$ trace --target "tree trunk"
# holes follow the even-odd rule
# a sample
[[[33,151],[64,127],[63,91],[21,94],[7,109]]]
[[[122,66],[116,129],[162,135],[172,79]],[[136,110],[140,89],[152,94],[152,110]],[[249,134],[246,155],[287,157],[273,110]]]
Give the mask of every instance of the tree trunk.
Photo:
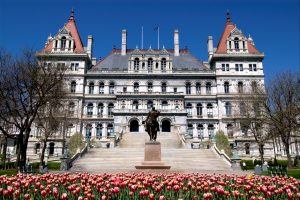
[[[23,138],[22,136],[22,142],[20,142],[21,146],[20,147],[21,152],[20,156],[21,154],[20,159],[20,165],[22,170],[22,166],[24,168],[26,164],[27,153],[28,139],[29,141],[30,131],[31,130],[29,127],[29,129],[25,131],[25,134]]]
[[[2,160],[3,168],[6,169],[6,165],[7,153],[6,155],[7,149],[7,136],[4,137],[3,151],[2,149],[3,153],[2,151],[3,156]]]
[[[259,144],[259,151],[261,162],[261,167],[263,165],[264,159],[263,145],[264,144]]]
[[[288,162],[288,166],[289,168],[292,167],[292,162],[289,148],[290,146],[290,144],[288,143],[284,143],[285,148]]]
[[[41,154],[40,163],[41,167],[43,165],[44,161],[45,152],[47,144],[47,140],[45,140],[47,139],[43,140],[43,145]]]

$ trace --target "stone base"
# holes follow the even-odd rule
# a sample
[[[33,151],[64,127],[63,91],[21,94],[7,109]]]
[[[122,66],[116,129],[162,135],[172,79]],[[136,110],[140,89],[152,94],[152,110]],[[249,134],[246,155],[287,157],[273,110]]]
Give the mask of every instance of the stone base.
[[[172,166],[165,165],[163,161],[162,163],[161,156],[161,146],[160,142],[154,142],[150,141],[152,142],[146,142],[145,145],[144,158],[144,162],[140,163],[142,164],[134,167],[137,169],[170,169],[171,167]]]

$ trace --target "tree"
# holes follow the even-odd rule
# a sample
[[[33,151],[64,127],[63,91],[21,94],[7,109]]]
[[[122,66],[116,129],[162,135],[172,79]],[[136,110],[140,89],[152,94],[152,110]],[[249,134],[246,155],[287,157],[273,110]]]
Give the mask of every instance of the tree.
[[[236,100],[239,105],[236,113],[235,111],[236,118],[239,118],[240,123],[240,127],[243,127],[244,131],[245,132],[253,137],[258,146],[260,158],[263,164],[264,158],[264,146],[267,141],[271,139],[271,135],[267,128],[267,121],[264,110],[264,107],[267,97],[263,86],[260,86],[253,82],[251,88],[249,88],[243,93],[237,96]]]
[[[16,136],[17,142],[17,162],[19,167],[24,167],[26,163],[26,153],[32,125],[37,116],[39,109],[57,96],[57,91],[60,91],[62,86],[64,71],[58,67],[46,65],[42,60],[38,60],[32,51],[24,51],[22,55],[14,58],[5,52],[0,50],[0,120],[8,124],[17,128],[18,132]],[[5,136],[10,137],[11,135],[0,123],[0,129]]]
[[[75,133],[75,134],[71,136],[68,143],[68,147],[70,156],[71,156],[75,155],[78,150],[78,149],[82,149],[83,148],[85,144],[83,136],[81,133]]]
[[[218,131],[216,134],[215,139],[217,148],[220,150],[222,150],[223,149],[227,156],[231,157],[232,155],[232,153],[228,138],[225,135],[223,131]]]
[[[271,128],[281,140],[284,146],[288,161],[288,166],[291,167],[292,163],[290,152],[290,147],[291,143],[297,141],[297,134],[299,130],[299,126],[300,106],[300,78],[299,73],[284,72],[279,74],[272,80],[270,85],[267,88],[267,94],[268,98],[265,104],[266,115],[268,124]],[[296,141],[292,141],[293,138]]]

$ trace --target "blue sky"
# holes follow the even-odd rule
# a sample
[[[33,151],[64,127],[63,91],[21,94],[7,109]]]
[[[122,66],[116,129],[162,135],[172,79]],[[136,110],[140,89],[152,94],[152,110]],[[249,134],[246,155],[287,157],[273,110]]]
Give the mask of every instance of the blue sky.
[[[98,58],[106,56],[112,49],[114,44],[119,48],[121,44],[121,29],[126,28],[128,32],[128,48],[141,47],[141,27],[144,26],[144,48],[157,48],[157,34],[154,30],[155,26],[160,26],[160,46],[164,45],[167,48],[173,48],[173,31],[178,28],[180,33],[180,48],[187,48],[196,56],[202,60],[207,61],[207,35],[212,35],[214,39],[214,46],[216,46],[224,28],[227,8],[230,12],[232,20],[245,35],[251,34],[258,49],[265,53],[264,68],[265,76],[268,81],[275,74],[283,70],[300,71],[299,41],[300,11],[300,0],[294,0],[201,0],[118,0],[25,0],[0,0],[0,48],[4,48],[8,51],[17,54],[26,48],[37,50],[42,49],[49,33],[55,34],[64,24],[68,19],[72,6],[75,11],[75,19],[84,44],[86,45],[87,35],[94,35],[94,56]]]

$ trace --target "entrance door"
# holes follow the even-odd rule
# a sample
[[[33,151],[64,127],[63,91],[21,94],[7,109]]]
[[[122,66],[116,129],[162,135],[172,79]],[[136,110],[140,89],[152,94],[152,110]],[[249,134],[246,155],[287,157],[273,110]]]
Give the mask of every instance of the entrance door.
[[[54,142],[51,142],[49,145],[49,155],[53,155],[54,153]]]
[[[130,123],[130,132],[139,132],[139,124],[137,120],[132,120]]]
[[[162,132],[170,132],[171,126],[170,121],[166,120],[165,120],[163,121],[162,122]]]

